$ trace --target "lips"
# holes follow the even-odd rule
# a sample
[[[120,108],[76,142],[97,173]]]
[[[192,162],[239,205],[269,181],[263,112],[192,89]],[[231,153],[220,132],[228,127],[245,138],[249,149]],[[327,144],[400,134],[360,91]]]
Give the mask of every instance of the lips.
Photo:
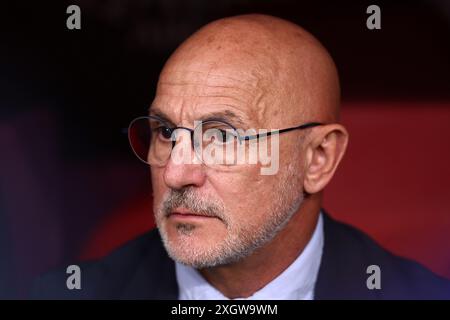
[[[203,213],[197,213],[184,208],[176,208],[170,212],[168,216],[170,217],[183,219],[196,218],[214,218],[216,217]]]

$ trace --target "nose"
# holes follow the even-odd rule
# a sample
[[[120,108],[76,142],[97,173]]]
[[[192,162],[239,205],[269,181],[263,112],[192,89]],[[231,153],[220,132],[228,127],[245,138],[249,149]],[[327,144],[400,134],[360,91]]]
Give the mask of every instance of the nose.
[[[165,183],[169,188],[178,190],[189,186],[200,187],[204,184],[206,180],[206,175],[203,166],[200,164],[186,164],[182,163],[180,164],[174,163],[171,158],[167,164],[164,171],[164,179]]]
[[[184,158],[170,157],[164,169],[164,180],[166,185],[170,188],[178,190],[188,186],[200,187],[205,183],[206,177],[204,166],[196,158],[195,153],[192,149],[192,144],[191,146],[192,138],[190,132],[186,132],[185,140],[180,140],[175,143],[180,149],[171,150],[176,156],[179,150],[183,150],[184,145],[184,151],[191,151],[189,159]],[[183,158],[188,161],[179,161]]]

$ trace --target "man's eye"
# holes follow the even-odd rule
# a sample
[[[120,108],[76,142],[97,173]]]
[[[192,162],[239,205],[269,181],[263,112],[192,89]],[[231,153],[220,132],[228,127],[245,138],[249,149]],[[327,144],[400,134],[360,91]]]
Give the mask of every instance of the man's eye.
[[[172,129],[168,127],[164,126],[159,126],[153,130],[156,134],[160,135],[163,139],[167,139],[167,140],[171,139],[172,133]]]
[[[228,143],[233,141],[235,137],[235,135],[231,132],[229,130],[225,130],[219,129],[218,128],[216,138],[217,136],[217,141],[220,143]]]

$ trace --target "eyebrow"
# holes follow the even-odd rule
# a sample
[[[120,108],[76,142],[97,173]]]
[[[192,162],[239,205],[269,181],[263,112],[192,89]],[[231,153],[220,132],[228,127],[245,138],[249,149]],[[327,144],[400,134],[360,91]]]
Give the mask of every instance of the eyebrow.
[[[222,111],[216,111],[207,113],[203,115],[198,119],[194,120],[207,121],[214,121],[212,120],[221,121],[227,123],[231,125],[236,129],[241,128],[239,129],[244,129],[245,123],[244,119],[241,116],[230,110],[226,110]],[[160,118],[166,122],[171,124],[175,126],[175,124],[169,118],[166,114],[156,107],[154,106],[149,108],[149,114]]]
[[[149,115],[158,117],[159,118],[165,122],[174,126],[176,126],[175,125],[164,112],[160,111],[158,108],[151,106],[149,109]]]

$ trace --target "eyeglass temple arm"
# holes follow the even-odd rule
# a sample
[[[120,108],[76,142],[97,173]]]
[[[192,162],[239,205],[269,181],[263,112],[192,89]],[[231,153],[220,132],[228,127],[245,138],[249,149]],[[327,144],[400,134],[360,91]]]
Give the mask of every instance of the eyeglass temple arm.
[[[266,133],[257,134],[255,135],[245,136],[241,137],[241,140],[249,140],[258,139],[261,137],[270,136],[270,135],[278,133],[279,134],[295,130],[301,130],[321,125],[323,125],[323,123],[315,122],[311,122],[299,126],[287,128],[276,131],[270,131]]]

